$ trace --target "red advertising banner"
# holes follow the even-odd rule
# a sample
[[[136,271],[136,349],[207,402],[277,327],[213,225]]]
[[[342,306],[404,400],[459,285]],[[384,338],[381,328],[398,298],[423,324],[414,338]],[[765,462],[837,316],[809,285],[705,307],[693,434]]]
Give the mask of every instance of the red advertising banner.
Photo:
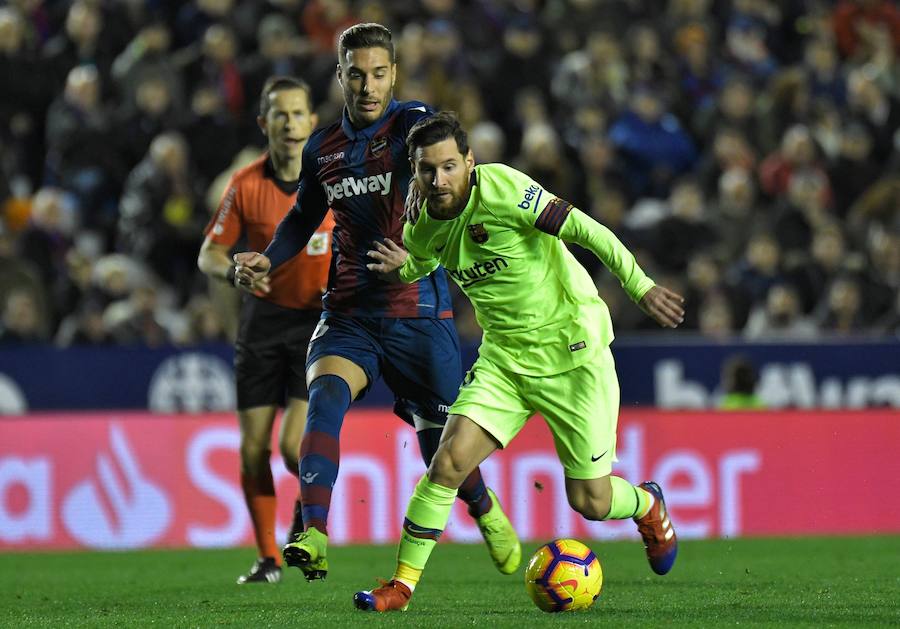
[[[158,546],[226,546],[252,544],[252,534],[238,479],[238,428],[232,415],[153,415],[145,413],[41,414],[0,419],[0,549],[131,548]],[[900,532],[900,503],[893,499],[893,484],[900,475],[900,415],[897,411],[694,413],[624,410],[620,422],[615,473],[635,482],[652,478],[663,486],[671,515],[681,538]],[[333,543],[395,541],[411,489],[424,470],[413,431],[387,411],[362,411],[349,414],[343,429],[341,469],[333,500],[328,529]],[[535,417],[506,450],[495,454],[481,466],[487,481],[494,487],[522,538],[537,540],[558,536],[606,539],[636,537],[633,522],[586,522],[567,506],[561,469],[545,424]],[[298,482],[273,458],[279,498],[279,539],[286,535]],[[466,542],[480,539],[476,526],[459,503],[443,539]]]

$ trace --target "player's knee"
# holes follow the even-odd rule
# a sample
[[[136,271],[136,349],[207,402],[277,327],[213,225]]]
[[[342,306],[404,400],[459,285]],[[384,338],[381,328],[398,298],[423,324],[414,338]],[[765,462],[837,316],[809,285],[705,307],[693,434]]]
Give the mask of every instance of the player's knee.
[[[440,447],[435,454],[429,467],[428,475],[431,481],[447,487],[459,487],[471,471],[466,465],[464,457],[455,454],[451,448]]]
[[[286,469],[294,476],[299,476],[299,450],[296,444],[290,444],[282,442],[279,445],[280,454]]]
[[[343,420],[343,416],[350,404],[351,400],[350,390],[345,380],[337,375],[327,374],[318,377],[311,382],[309,389],[309,406],[307,414],[307,431],[314,430],[332,432],[333,425],[340,426]]]
[[[569,503],[573,510],[574,510],[585,518],[594,521],[603,520],[609,512],[611,504],[609,496],[592,496],[586,493],[575,494],[568,496]]]
[[[271,450],[266,443],[251,439],[243,439],[240,445],[240,454],[242,470],[245,474],[256,475],[256,473],[263,465],[268,465],[271,454]]]

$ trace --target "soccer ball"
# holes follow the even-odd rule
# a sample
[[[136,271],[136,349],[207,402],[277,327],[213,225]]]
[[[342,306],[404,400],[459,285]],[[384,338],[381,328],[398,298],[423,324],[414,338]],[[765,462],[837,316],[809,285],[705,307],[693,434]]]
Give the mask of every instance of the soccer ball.
[[[533,601],[541,610],[548,612],[575,611],[589,608],[600,595],[603,578],[601,564],[592,550],[575,539],[557,539],[539,548],[531,558],[525,571],[526,590]]]

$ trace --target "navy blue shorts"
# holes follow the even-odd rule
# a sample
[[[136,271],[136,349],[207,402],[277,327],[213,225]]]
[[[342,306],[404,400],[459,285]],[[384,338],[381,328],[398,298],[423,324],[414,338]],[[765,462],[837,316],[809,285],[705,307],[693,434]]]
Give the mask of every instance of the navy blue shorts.
[[[307,369],[320,358],[327,356],[338,356],[348,359],[363,369],[368,379],[367,387],[356,397],[360,400],[381,375],[395,396],[395,413],[409,424],[421,430],[423,421],[442,425],[446,422],[448,409],[457,395],[462,376],[458,336],[452,319],[410,318],[378,318],[356,317],[324,312],[311,338],[306,361]]]

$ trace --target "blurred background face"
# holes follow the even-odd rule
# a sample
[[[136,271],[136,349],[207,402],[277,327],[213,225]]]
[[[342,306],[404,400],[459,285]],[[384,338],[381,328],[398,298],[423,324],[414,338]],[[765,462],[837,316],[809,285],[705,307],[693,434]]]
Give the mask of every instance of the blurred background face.
[[[523,57],[529,57],[536,53],[541,46],[541,35],[539,30],[523,25],[514,25],[507,28],[504,32],[504,45],[507,50],[516,56]]]
[[[896,280],[900,278],[900,234],[879,230],[873,232],[869,239],[869,247],[873,263],[882,276]]]
[[[187,147],[183,139],[179,135],[172,133],[165,133],[155,138],[151,144],[150,149],[150,154],[154,162],[158,165],[166,172],[173,176],[180,176],[184,174],[187,166]]]
[[[736,213],[745,216],[753,206],[755,199],[755,190],[753,182],[748,172],[741,168],[732,168],[723,173],[719,181],[719,202],[725,212]]]
[[[849,125],[841,134],[841,154],[850,159],[856,161],[862,161],[867,160],[871,152],[873,143],[870,134],[865,128],[860,125]]]
[[[219,63],[224,63],[234,59],[236,48],[236,44],[234,35],[230,29],[220,25],[212,25],[207,29],[203,39],[203,51],[206,56]]]
[[[714,297],[704,301],[700,309],[699,316],[699,327],[702,334],[715,338],[721,338],[726,337],[732,333],[733,329],[733,317],[729,306],[726,300],[720,297]]]
[[[774,239],[766,234],[754,236],[748,245],[747,253],[747,257],[752,267],[766,274],[771,275],[777,271],[780,257],[778,246]]]
[[[316,119],[310,108],[309,96],[304,89],[281,89],[268,94],[269,107],[265,117],[260,119],[261,128],[268,139],[270,150],[284,158],[298,158],[315,125]]]
[[[473,126],[469,135],[469,144],[478,163],[492,163],[500,161],[502,159],[505,146],[505,137],[501,128],[496,124],[492,122],[482,122]]]
[[[40,319],[37,305],[34,298],[30,293],[23,291],[14,291],[7,298],[6,306],[3,311],[3,326],[23,336],[29,336],[37,333],[40,325]]]
[[[604,136],[591,136],[583,141],[579,150],[579,155],[586,172],[601,174],[610,166],[614,158],[614,151],[609,142]]]
[[[816,232],[813,239],[812,248],[812,254],[814,259],[820,264],[827,269],[832,270],[838,269],[845,254],[844,240],[842,234],[839,229],[832,229],[826,228]]]
[[[21,20],[16,13],[5,7],[0,7],[0,52],[12,53],[18,51],[22,44],[23,29]]]
[[[158,78],[148,78],[140,83],[136,91],[135,97],[137,106],[139,110],[153,117],[161,115],[168,110],[171,103],[171,97],[168,85],[162,80]]]
[[[70,235],[75,229],[72,213],[65,208],[63,195],[60,189],[45,187],[39,190],[34,196],[31,217],[33,223],[50,232],[59,233]]]
[[[66,83],[65,94],[68,101],[83,110],[90,110],[95,108],[99,103],[100,85],[98,72],[94,66],[78,66],[70,71]]]
[[[840,315],[849,316],[855,315],[858,311],[860,306],[861,298],[859,287],[854,281],[847,279],[836,280],[829,292],[829,305],[831,310]]]
[[[234,0],[197,0],[197,4],[204,13],[214,17],[226,17],[232,9],[234,4]]]
[[[458,34],[455,27],[448,21],[444,20],[435,20],[428,24],[423,42],[425,57],[440,62],[445,62],[452,58],[458,51],[460,46]]]
[[[142,42],[146,45],[148,49],[154,52],[167,52],[171,44],[171,34],[166,25],[160,23],[158,24],[152,24],[143,29],[140,34]]]
[[[614,36],[608,33],[598,32],[589,36],[586,45],[588,54],[591,59],[591,63],[595,66],[595,70],[602,68],[612,61],[618,60],[622,56],[622,52],[620,44]]]
[[[798,297],[796,293],[792,288],[782,285],[776,285],[769,290],[767,297],[767,311],[771,319],[778,323],[785,324],[789,322],[796,317],[800,310],[800,306]]]
[[[838,58],[833,46],[826,40],[817,39],[812,41],[806,48],[805,53],[805,62],[810,67],[818,74],[824,76],[831,75],[836,69]]]
[[[788,129],[782,141],[782,151],[785,158],[793,165],[805,165],[813,162],[815,155],[815,149],[812,137],[808,129],[802,125],[796,125]]]
[[[727,117],[734,119],[742,119],[747,117],[752,113],[753,95],[750,86],[742,82],[737,81],[727,84],[723,91],[721,96],[722,110]]]
[[[529,164],[539,168],[552,169],[557,166],[561,157],[560,152],[560,141],[555,130],[549,124],[540,123],[528,126],[522,138],[522,153]]]
[[[219,91],[209,86],[201,86],[196,89],[192,96],[191,103],[191,109],[194,114],[201,117],[214,114],[222,109],[224,104],[221,95]]]
[[[660,56],[660,43],[658,34],[652,28],[645,26],[639,26],[632,32],[631,39],[631,46],[632,54],[639,60],[647,62],[656,61]]]
[[[350,120],[359,127],[365,127],[377,121],[385,112],[393,95],[393,88],[396,77],[396,66],[391,60],[389,51],[384,48],[376,47],[347,50],[338,67],[338,76]]]
[[[649,89],[638,89],[632,98],[631,105],[634,112],[643,120],[649,123],[653,123],[659,120],[664,112],[662,100]]]
[[[704,208],[704,202],[702,193],[699,186],[691,182],[687,182],[679,184],[674,188],[670,198],[670,202],[673,215],[690,220],[701,219]]]
[[[99,33],[102,25],[102,17],[99,11],[84,2],[75,2],[71,7],[67,15],[66,24],[66,30],[70,38],[77,43],[87,43],[93,41]]]
[[[263,55],[269,59],[280,59],[290,56],[293,52],[296,32],[290,21],[280,15],[272,14],[263,19],[259,26],[257,36],[258,46]]]
[[[790,202],[797,207],[809,210],[818,210],[824,207],[827,194],[826,182],[823,175],[817,171],[811,170],[802,170],[791,176],[787,195]]]
[[[688,264],[687,273],[690,284],[701,292],[705,292],[713,288],[718,284],[720,277],[719,269],[714,259],[708,255],[700,254],[692,257]]]

